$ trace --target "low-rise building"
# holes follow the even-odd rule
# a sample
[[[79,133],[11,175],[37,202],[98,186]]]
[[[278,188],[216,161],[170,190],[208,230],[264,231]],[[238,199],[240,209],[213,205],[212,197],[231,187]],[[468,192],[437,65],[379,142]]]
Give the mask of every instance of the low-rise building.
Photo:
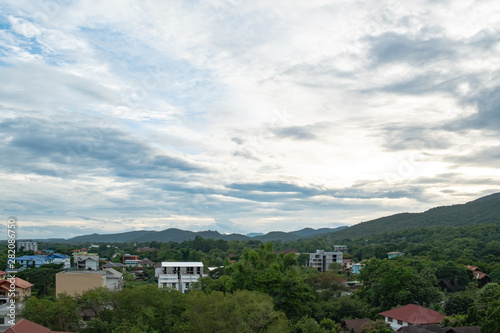
[[[445,315],[430,309],[425,308],[414,304],[410,304],[380,313],[379,314],[385,317],[385,322],[391,325],[391,326],[395,331],[404,326],[417,325],[439,324],[445,317]]]
[[[89,290],[104,287],[113,290],[119,290],[123,285],[123,274],[111,268],[105,270],[67,271],[60,272],[56,274],[56,295],[63,293],[65,293],[71,296],[80,295]]]
[[[99,270],[99,256],[96,254],[91,254],[79,252],[74,252],[73,255],[75,268],[78,270]]]
[[[334,252],[346,252],[348,251],[348,247],[345,245],[334,245]]]
[[[139,255],[135,255],[125,254],[122,259],[123,264],[127,265],[126,261],[139,261]]]
[[[361,269],[363,268],[364,264],[362,263],[353,263],[352,266],[352,273],[355,274],[359,274]]]
[[[388,254],[387,252],[388,259],[390,259],[394,258],[398,256],[402,256],[406,253],[400,252],[389,252]]]
[[[12,279],[4,279],[0,280],[0,304],[8,303],[9,297],[10,289],[12,282],[14,282],[15,288],[15,296],[20,303],[27,297],[31,296],[31,289],[34,285],[20,278],[16,277]]]
[[[155,268],[155,274],[158,279],[158,287],[161,288],[163,287],[176,289],[184,293],[196,282],[202,277],[208,276],[203,271],[203,262],[162,262],[160,267]]]
[[[310,253],[309,266],[317,269],[321,272],[325,272],[325,271],[329,270],[329,265],[333,263],[337,263],[342,264],[343,262],[343,252],[326,252],[323,250],[316,250],[316,253]]]

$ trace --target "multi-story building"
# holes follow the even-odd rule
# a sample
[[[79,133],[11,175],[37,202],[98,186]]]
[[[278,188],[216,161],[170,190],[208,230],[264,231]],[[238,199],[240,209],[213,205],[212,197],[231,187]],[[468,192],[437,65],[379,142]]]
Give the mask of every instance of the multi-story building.
[[[84,253],[78,252],[74,252],[73,255],[74,260],[74,264],[77,270],[99,270],[99,256],[96,254]]]
[[[203,262],[162,262],[160,267],[155,268],[155,274],[158,279],[158,288],[166,287],[176,289],[184,293],[196,282],[202,277],[206,277],[207,275],[203,273]]]
[[[63,293],[66,293],[71,296],[80,295],[86,291],[92,289],[104,287],[113,290],[118,290],[122,288],[123,284],[123,274],[111,268],[104,270],[69,271],[60,272],[56,274],[56,295]]]
[[[17,244],[17,250],[20,251],[38,251],[38,244],[37,242],[25,241],[18,241]]]
[[[325,272],[325,271],[329,270],[329,265],[333,263],[337,263],[342,264],[343,262],[343,252],[326,252],[323,250],[317,250],[316,253],[310,253],[309,266],[317,269],[321,272]]]

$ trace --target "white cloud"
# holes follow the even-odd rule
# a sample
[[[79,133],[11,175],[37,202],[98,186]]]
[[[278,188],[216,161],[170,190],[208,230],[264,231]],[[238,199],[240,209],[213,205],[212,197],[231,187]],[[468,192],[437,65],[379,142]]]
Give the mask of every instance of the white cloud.
[[[27,215],[25,219],[56,225],[85,215],[106,223],[89,223],[88,228],[103,227],[105,231],[135,228],[128,218],[143,221],[145,228],[177,226],[176,216],[186,216],[185,228],[212,226],[229,229],[259,231],[329,225],[336,221],[350,223],[408,209],[421,210],[437,205],[463,202],[464,198],[498,188],[498,164],[492,163],[487,170],[492,184],[475,183],[484,167],[471,162],[471,156],[485,151],[497,141],[499,132],[490,125],[496,120],[494,93],[498,87],[500,34],[498,28],[500,7],[494,2],[414,3],[402,5],[389,1],[373,3],[345,1],[240,2],[229,0],[196,2],[127,1],[54,2],[6,1],[0,32],[0,75],[9,83],[0,87],[1,124],[5,130],[0,146],[15,154],[12,163],[23,167],[14,172],[7,166],[0,167],[2,184],[18,192],[4,201],[6,214]],[[305,189],[299,193],[267,193],[230,190],[232,183],[290,183]],[[452,169],[470,181],[462,186],[418,181],[446,174]],[[310,188],[323,189],[321,195],[310,194]]]

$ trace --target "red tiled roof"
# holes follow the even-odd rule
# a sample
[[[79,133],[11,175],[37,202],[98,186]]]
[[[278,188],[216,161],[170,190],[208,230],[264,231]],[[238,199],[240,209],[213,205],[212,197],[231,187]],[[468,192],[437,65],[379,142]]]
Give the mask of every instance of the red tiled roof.
[[[4,333],[70,333],[72,332],[53,331],[48,328],[45,327],[25,319],[22,319],[14,325],[7,329]]]
[[[474,266],[466,265],[465,267],[473,271],[481,271],[478,267]]]
[[[31,287],[34,286],[34,285],[20,278],[16,277],[15,278],[15,286],[18,287],[22,289],[26,289]],[[9,280],[0,280],[0,285],[9,284],[10,284]]]
[[[478,280],[480,280],[487,276],[488,276],[488,275],[482,272],[478,271],[474,271],[474,278]]]
[[[403,321],[412,324],[417,325],[437,323],[441,322],[445,317],[445,315],[430,309],[425,308],[414,304],[410,304],[401,307],[383,312],[378,314],[386,317],[395,319]]]
[[[9,274],[7,272],[0,270],[0,275],[4,275]]]

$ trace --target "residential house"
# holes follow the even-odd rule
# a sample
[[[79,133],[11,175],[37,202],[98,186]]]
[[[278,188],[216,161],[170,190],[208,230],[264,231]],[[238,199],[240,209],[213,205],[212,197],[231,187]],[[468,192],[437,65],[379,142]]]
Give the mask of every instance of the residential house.
[[[104,270],[63,271],[56,274],[56,295],[63,293],[66,293],[71,296],[80,295],[84,293],[85,291],[97,288],[105,287],[111,290],[119,290],[123,285],[123,274],[111,268]]]
[[[158,279],[158,288],[166,287],[176,289],[184,293],[196,282],[202,277],[208,276],[203,271],[203,262],[162,262],[161,267],[155,268],[155,275]]]
[[[478,285],[480,289],[481,288],[488,283],[491,282],[491,278],[486,274],[482,272],[480,268],[473,266],[467,265],[465,267],[472,271],[474,279],[478,281]]]
[[[25,241],[18,241],[17,244],[17,250],[20,251],[38,251],[38,244],[37,242]]]
[[[145,258],[141,260],[138,263],[138,265],[141,267],[152,267],[156,264],[155,263],[147,258]]]
[[[320,272],[324,272],[330,269],[329,268],[330,264],[334,263],[338,263],[343,264],[343,252],[326,252],[323,250],[316,250],[316,253],[310,253],[309,266],[318,269]]]
[[[398,252],[389,252],[388,254],[387,252],[388,259],[390,259],[394,258],[398,256],[402,256],[406,253]]]
[[[362,263],[353,263],[352,266],[352,273],[355,274],[359,274],[361,269],[363,268],[364,264]]]
[[[140,259],[139,260],[139,255],[135,255],[126,254],[122,256],[124,257],[123,258],[122,260],[123,264],[127,265],[126,261],[129,260],[135,261],[139,261]]]
[[[350,270],[348,271],[352,270],[353,264],[354,264],[352,259],[343,259],[342,264],[343,262],[344,270]]]
[[[125,266],[130,267],[135,267],[139,266],[139,264],[140,260],[125,260],[124,262]]]
[[[364,324],[370,322],[370,319],[364,318],[362,319],[347,319],[342,322],[341,327],[342,328],[342,332],[349,333],[353,332],[354,333],[362,333],[361,328]]]
[[[102,266],[103,269],[112,268],[116,270],[122,271],[122,272],[124,271],[126,266],[123,264],[121,263],[109,262],[103,265]]]
[[[73,255],[75,267],[78,270],[99,270],[99,256],[96,254],[89,254],[89,253],[85,251],[84,252],[78,251],[80,252],[74,252]]]
[[[334,245],[334,252],[346,252],[348,251],[348,247],[345,245]]]
[[[420,325],[437,324],[441,322],[445,317],[445,315],[430,309],[425,308],[421,306],[413,304],[409,304],[407,305],[379,313],[381,315],[385,317],[385,322],[390,324],[393,329],[396,330],[404,326],[415,325]]]
[[[70,333],[72,332],[52,331],[52,330],[48,328],[35,323],[26,319],[22,319],[19,321],[14,325],[5,330],[4,333]]]
[[[112,268],[107,268],[103,270],[106,272],[106,288],[110,289],[111,290],[120,290],[123,288],[124,282],[123,278],[123,274],[116,270]]]
[[[139,252],[144,252],[153,251],[156,249],[149,247],[145,247],[141,248],[137,248],[136,251]]]
[[[27,297],[31,296],[31,289],[34,285],[20,278],[16,277],[14,278],[15,292],[16,298],[18,298],[18,301],[21,302]],[[9,299],[9,295],[11,283],[12,279],[2,279],[0,282],[0,304],[8,303]]]

